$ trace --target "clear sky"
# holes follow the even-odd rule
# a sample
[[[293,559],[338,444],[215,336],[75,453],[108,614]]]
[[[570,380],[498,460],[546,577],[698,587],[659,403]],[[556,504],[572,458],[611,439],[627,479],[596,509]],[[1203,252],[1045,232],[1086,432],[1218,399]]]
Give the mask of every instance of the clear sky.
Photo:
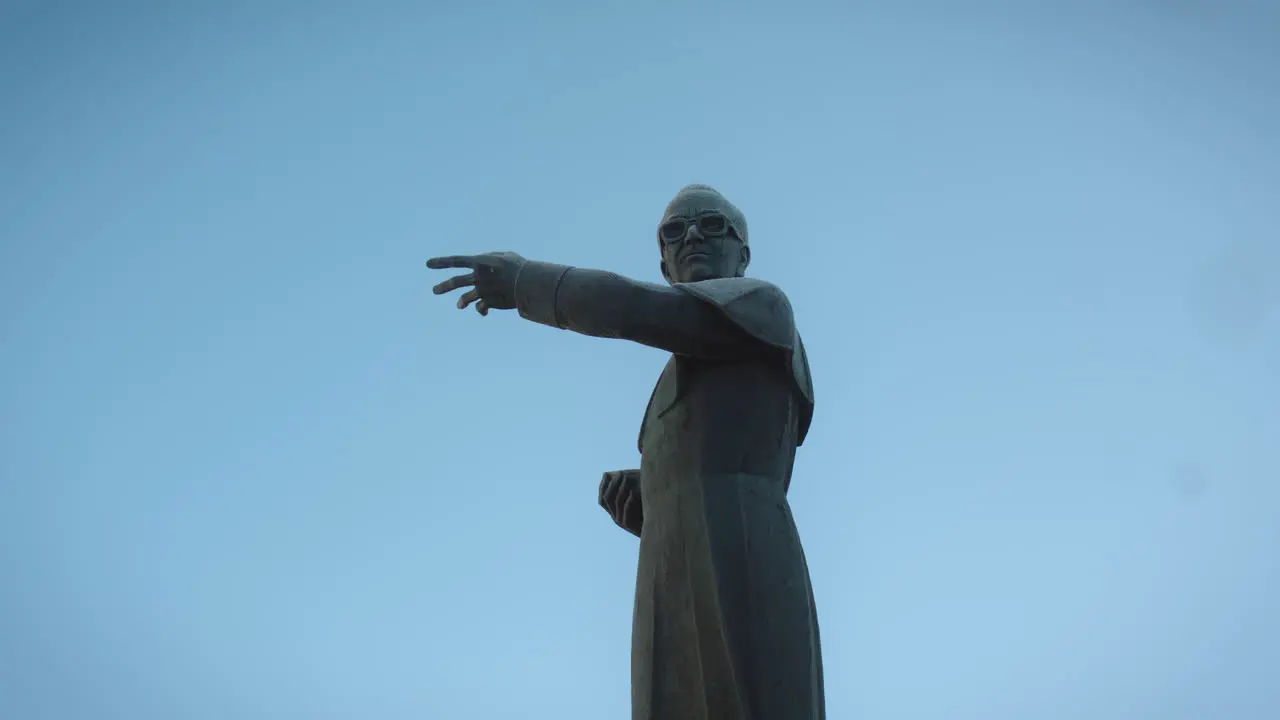
[[[751,224],[753,275],[779,284],[791,297],[812,364],[818,408],[790,490],[817,592],[832,720],[1272,720],[1280,714],[1280,9],[1241,2],[868,2],[761,9],[626,3],[502,4],[281,3],[0,3],[0,717],[6,720],[621,719],[629,717],[629,639],[637,543],[595,506],[601,472],[639,466],[635,443],[643,407],[666,357],[655,350],[548,329],[503,312],[482,318],[431,295],[430,255],[501,250],[660,282],[654,231],[664,202],[686,182],[712,183],[744,210]]]

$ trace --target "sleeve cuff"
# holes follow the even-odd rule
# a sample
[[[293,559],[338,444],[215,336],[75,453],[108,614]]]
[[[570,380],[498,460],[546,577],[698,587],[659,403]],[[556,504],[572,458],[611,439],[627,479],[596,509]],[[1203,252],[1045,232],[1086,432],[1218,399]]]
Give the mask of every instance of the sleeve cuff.
[[[527,260],[520,270],[516,280],[515,293],[517,310],[522,318],[545,325],[561,328],[557,313],[557,291],[565,274],[572,268],[568,266]]]

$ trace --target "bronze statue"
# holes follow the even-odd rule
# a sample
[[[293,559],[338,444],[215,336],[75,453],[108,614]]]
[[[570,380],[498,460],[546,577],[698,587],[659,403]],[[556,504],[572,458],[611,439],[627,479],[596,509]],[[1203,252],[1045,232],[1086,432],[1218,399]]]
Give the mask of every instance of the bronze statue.
[[[466,287],[457,304],[461,310],[474,303],[480,314],[514,308],[527,320],[592,336],[628,340],[663,350],[672,355],[651,396],[639,434],[640,468],[605,473],[599,485],[599,502],[618,525],[640,538],[631,659],[633,720],[818,720],[825,717],[819,626],[806,561],[787,498],[795,453],[808,431],[814,404],[807,360],[787,297],[773,284],[743,277],[750,258],[746,217],[717,191],[701,184],[683,188],[665,209],[657,234],[666,286],[637,282],[612,273],[526,260],[512,252],[433,258],[429,268],[464,268],[470,271],[434,286],[436,295]]]

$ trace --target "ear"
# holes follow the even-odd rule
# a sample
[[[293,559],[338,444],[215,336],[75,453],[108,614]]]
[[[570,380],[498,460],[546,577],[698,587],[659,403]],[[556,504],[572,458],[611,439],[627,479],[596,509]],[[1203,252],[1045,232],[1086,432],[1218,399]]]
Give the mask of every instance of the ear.
[[[669,285],[672,282],[670,273],[666,262],[663,259],[660,263],[660,270],[662,275]]]
[[[745,270],[749,264],[751,255],[749,246],[742,245],[739,254],[740,255],[737,275],[741,277],[745,275]]]

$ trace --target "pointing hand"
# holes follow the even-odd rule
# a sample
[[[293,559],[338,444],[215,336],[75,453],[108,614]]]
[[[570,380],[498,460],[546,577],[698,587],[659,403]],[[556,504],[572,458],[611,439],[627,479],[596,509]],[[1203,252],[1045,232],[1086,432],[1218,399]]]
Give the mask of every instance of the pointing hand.
[[[432,269],[465,268],[472,271],[451,278],[434,286],[433,291],[437,296],[463,287],[471,287],[458,298],[457,307],[462,310],[474,302],[479,314],[486,315],[490,309],[512,309],[516,307],[515,290],[516,279],[526,259],[513,252],[494,252],[471,256],[447,256],[433,258],[427,261],[427,267]]]

